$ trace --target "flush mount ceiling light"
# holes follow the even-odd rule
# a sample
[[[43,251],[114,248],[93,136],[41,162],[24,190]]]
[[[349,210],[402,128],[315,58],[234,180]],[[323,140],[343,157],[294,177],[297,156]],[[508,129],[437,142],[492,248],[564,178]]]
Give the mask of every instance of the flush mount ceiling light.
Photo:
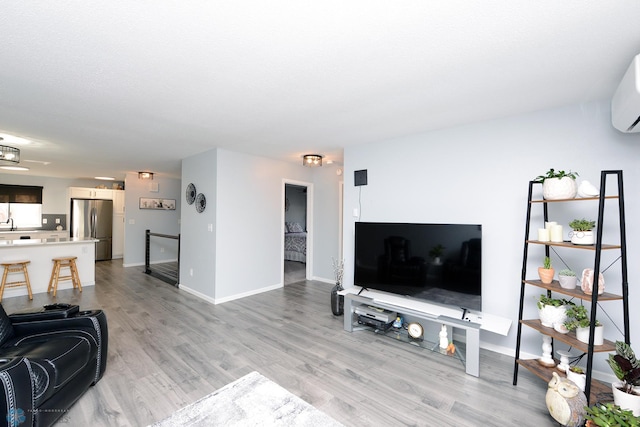
[[[138,178],[140,179],[153,180],[153,178],[154,174],[151,172],[138,172]]]
[[[116,179],[113,177],[101,176],[97,176],[93,178],[97,180],[103,180],[112,181]]]
[[[29,168],[18,166],[20,162],[20,149],[4,145],[0,145],[0,168],[8,170],[16,170],[20,171],[29,170]],[[2,142],[4,138],[0,137],[0,142]]]
[[[303,164],[304,166],[313,167],[318,167],[322,166],[322,160],[323,156],[318,154],[307,154],[303,156]]]

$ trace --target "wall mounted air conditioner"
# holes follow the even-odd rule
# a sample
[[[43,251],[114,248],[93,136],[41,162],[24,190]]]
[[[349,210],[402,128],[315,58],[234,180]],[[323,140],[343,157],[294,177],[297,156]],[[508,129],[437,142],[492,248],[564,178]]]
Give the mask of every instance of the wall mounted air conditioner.
[[[640,53],[633,60],[614,94],[611,103],[612,123],[615,128],[625,133],[636,132],[640,132]]]

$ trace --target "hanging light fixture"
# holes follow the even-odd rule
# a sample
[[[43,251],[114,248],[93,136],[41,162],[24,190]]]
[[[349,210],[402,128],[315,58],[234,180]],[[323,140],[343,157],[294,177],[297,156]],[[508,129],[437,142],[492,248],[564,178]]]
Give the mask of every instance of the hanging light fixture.
[[[304,166],[313,167],[318,167],[322,166],[322,160],[323,156],[318,154],[307,154],[303,156],[303,164]]]
[[[138,172],[138,177],[139,179],[148,180],[153,180],[153,178],[154,174],[151,172]]]

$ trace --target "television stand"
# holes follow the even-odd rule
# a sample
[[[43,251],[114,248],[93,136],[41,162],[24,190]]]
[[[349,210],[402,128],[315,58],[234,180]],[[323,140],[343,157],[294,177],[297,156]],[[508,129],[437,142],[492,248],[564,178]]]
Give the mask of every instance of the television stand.
[[[420,321],[443,324],[456,329],[464,330],[466,335],[465,355],[459,355],[460,360],[465,364],[466,373],[479,378],[479,352],[480,332],[481,324],[462,319],[463,310],[459,309],[461,315],[456,318],[446,315],[449,314],[446,310],[445,314],[433,313],[407,307],[407,304],[402,304],[402,296],[392,302],[385,302],[380,299],[346,292],[344,295],[344,330],[348,332],[352,332],[360,329],[356,319],[355,308],[360,305],[370,305],[392,311],[396,312],[404,317],[407,316]],[[456,352],[461,351],[456,348]]]

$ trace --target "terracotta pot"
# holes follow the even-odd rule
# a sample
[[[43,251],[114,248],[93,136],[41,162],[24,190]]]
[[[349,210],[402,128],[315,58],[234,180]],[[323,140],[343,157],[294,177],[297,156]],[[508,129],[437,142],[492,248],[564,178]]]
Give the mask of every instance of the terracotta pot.
[[[553,281],[553,277],[554,277],[555,272],[554,268],[546,269],[542,267],[538,267],[538,273],[541,281],[545,284],[549,284]]]

